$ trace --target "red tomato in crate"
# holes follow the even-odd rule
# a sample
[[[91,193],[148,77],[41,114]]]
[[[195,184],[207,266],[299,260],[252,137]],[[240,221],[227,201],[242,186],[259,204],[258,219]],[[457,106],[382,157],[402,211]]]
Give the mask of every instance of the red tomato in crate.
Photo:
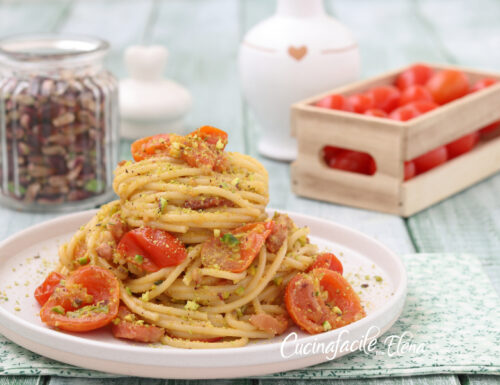
[[[328,164],[331,159],[339,153],[345,150],[342,150],[344,149],[337,147],[328,145],[323,148],[323,155],[324,161]]]
[[[421,85],[412,85],[407,88],[403,91],[402,91],[399,103],[400,106],[403,106],[409,103],[419,101],[429,102],[433,102],[433,98],[429,90],[425,87]]]
[[[373,108],[374,101],[373,100],[371,96],[367,94],[356,94],[348,97],[347,101],[352,107],[354,112],[359,113],[363,113],[367,110]]]
[[[411,86],[418,85],[425,85],[432,76],[434,71],[429,67],[425,65],[421,64],[416,64],[401,73],[397,78],[395,83],[398,88],[403,91],[404,90]]]
[[[372,109],[366,110],[364,113],[364,115],[375,117],[387,118],[389,115],[384,111],[379,109],[373,108]]]
[[[430,170],[444,163],[448,160],[448,152],[446,146],[441,146],[422,155],[414,159],[413,159],[416,169],[417,174],[420,174]]]
[[[414,162],[412,161],[407,161],[405,162],[404,163],[404,181],[410,180],[411,179],[416,176],[416,167]]]
[[[497,83],[497,80],[492,78],[485,78],[480,80],[475,83],[471,90],[471,93],[479,91],[492,85]],[[478,131],[482,134],[486,134],[490,133],[494,131],[498,128],[500,127],[500,121],[496,121],[489,125],[484,127]]]
[[[357,173],[368,175],[373,175],[376,171],[376,164],[372,156],[366,153],[355,151],[348,150],[344,150],[332,158],[331,158],[328,164],[331,168],[352,172]]]
[[[353,108],[344,96],[339,94],[333,94],[326,97],[315,103],[315,106],[331,109],[352,112]]]
[[[449,159],[451,159],[468,152],[472,150],[478,142],[479,138],[479,132],[474,132],[464,136],[446,145],[448,151],[448,155]]]
[[[396,87],[388,85],[389,86],[383,86],[375,87],[366,93],[372,98],[373,102],[373,107],[384,111],[388,113],[395,109],[399,105],[400,95],[400,91]]]
[[[475,92],[481,90],[490,86],[497,83],[497,80],[492,78],[483,78],[475,83],[471,89],[471,92]]]
[[[456,70],[443,70],[432,76],[427,83],[426,86],[431,93],[435,102],[438,104],[442,105],[464,96],[468,94],[470,86],[468,78],[462,71]]]
[[[437,108],[439,106],[433,102],[419,101],[408,103],[407,105],[400,107],[392,112],[390,115],[391,119],[402,121],[406,121],[414,118],[432,110]]]

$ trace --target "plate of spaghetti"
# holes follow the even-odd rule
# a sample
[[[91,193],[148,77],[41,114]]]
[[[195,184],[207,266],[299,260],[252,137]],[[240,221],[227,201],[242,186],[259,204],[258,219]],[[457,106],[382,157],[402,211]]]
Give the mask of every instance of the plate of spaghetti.
[[[225,151],[229,136],[223,131],[207,125],[185,136],[167,134],[144,138],[132,143],[131,150],[134,160],[120,162],[116,170],[113,187],[119,198],[95,210],[66,215],[25,230],[0,244],[0,333],[20,345],[42,355],[77,366],[119,374],[163,378],[223,378],[265,374],[309,366],[361,349],[388,329],[401,313],[406,293],[406,274],[400,259],[382,244],[356,231],[334,223],[305,215],[268,209],[268,173],[257,160],[247,155]]]

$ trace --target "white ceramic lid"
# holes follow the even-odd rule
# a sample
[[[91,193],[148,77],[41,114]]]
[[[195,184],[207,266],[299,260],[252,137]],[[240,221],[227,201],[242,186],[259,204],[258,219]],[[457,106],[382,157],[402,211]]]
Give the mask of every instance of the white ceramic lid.
[[[122,136],[129,138],[137,138],[154,134],[182,130],[182,120],[191,107],[191,95],[185,87],[171,80],[164,78],[163,74],[167,62],[168,52],[164,46],[131,46],[125,52],[125,61],[130,77],[120,81],[120,108]]]

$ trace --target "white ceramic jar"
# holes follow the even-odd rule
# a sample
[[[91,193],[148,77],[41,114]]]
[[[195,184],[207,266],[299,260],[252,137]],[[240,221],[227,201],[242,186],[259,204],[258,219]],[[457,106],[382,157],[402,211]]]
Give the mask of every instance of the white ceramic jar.
[[[274,16],[258,24],[246,34],[240,47],[239,66],[243,92],[261,127],[261,137],[258,147],[260,154],[275,159],[289,161],[295,159],[297,153],[296,140],[290,136],[290,105],[299,100],[353,81],[359,77],[360,66],[359,51],[350,30],[325,13],[322,0],[278,0],[277,12]]]

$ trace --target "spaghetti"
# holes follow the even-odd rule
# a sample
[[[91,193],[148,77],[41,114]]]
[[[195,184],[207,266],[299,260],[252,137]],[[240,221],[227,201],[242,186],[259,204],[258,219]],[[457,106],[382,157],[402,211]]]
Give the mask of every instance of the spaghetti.
[[[244,346],[249,340],[271,338],[287,329],[290,319],[307,331],[300,318],[301,311],[317,303],[323,307],[313,310],[335,315],[328,292],[325,296],[322,285],[323,275],[310,280],[316,296],[310,304],[299,303],[293,313],[288,308],[287,297],[296,287],[290,288],[290,281],[313,276],[307,272],[318,260],[318,248],[308,241],[308,228],[298,228],[288,216],[279,213],[268,219],[265,210],[268,200],[268,175],[263,166],[250,156],[223,151],[228,139],[224,132],[210,127],[203,127],[184,138],[175,135],[146,138],[133,145],[134,162],[122,162],[115,172],[114,189],[120,199],[103,206],[88,224],[79,229],[69,242],[61,246],[59,274],[70,277],[82,270],[81,266],[90,266],[111,272],[118,282],[120,310],[111,320],[115,336],[147,342],[157,341],[179,348],[223,348]],[[89,298],[85,315],[92,315],[108,303]],[[317,321],[326,330],[343,316],[320,315]],[[58,286],[51,298],[65,296],[77,289]],[[365,315],[360,306],[354,321]],[[81,310],[83,295],[74,306]],[[69,309],[63,308],[62,315],[70,314]],[[65,324],[58,320],[61,329]]]

